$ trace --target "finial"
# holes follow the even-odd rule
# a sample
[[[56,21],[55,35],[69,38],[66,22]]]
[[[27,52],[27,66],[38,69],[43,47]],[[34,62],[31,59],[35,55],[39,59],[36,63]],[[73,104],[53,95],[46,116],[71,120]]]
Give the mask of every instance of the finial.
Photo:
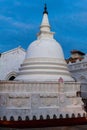
[[[48,14],[47,7],[47,5],[45,3],[44,10],[43,14],[46,14],[44,13]]]

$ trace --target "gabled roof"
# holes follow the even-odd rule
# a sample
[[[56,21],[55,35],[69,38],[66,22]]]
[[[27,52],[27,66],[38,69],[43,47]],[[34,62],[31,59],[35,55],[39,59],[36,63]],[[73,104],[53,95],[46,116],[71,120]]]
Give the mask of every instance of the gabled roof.
[[[7,51],[2,53],[3,54],[12,53],[10,52],[17,51],[19,49],[23,51],[24,52],[26,52],[25,49],[24,49],[20,46],[18,46],[18,47]]]
[[[71,54],[73,54],[77,53],[81,55],[85,55],[86,54],[81,51],[77,50],[73,50],[72,49]]]
[[[85,53],[81,52],[83,51],[76,50],[72,50],[71,53],[73,55],[74,54],[78,54],[80,55],[76,57],[72,57],[72,56],[70,58],[66,59],[66,62],[69,63],[69,62],[74,63],[78,60],[78,61],[82,61],[84,59]]]

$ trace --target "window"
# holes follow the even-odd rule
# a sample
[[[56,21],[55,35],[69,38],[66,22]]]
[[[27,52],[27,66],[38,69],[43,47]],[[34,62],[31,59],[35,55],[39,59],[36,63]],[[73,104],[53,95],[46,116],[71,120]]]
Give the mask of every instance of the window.
[[[10,80],[14,80],[15,78],[15,76],[12,76],[8,79]]]

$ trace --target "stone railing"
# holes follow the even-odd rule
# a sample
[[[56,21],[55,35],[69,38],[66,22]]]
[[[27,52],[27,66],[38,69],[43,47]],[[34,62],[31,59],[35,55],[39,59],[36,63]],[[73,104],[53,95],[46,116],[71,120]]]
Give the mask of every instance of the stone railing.
[[[46,83],[42,82],[26,82],[10,81],[0,81],[0,93],[8,93],[15,92],[13,93],[17,92],[17,93],[19,92],[24,93],[24,92],[28,93],[26,92],[41,93],[41,92],[46,93],[46,92],[49,93],[47,92],[52,93],[58,93],[59,91],[64,91],[62,90],[63,88],[65,93],[66,92],[71,92],[71,90],[73,91],[77,91],[75,90],[79,91],[80,85],[79,83],[71,82],[66,82],[62,83],[56,82],[44,82]]]
[[[83,63],[82,62],[80,63],[72,63],[68,64],[69,69],[70,71],[74,71],[83,69],[87,69],[87,62]]]

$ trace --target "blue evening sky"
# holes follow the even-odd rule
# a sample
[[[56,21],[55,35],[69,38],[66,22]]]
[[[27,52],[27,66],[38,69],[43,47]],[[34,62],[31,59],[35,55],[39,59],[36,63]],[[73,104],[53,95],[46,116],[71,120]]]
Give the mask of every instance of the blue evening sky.
[[[44,3],[46,2],[47,4],[49,15],[49,19],[52,31],[55,32],[55,39],[60,43],[62,47],[64,52],[65,58],[69,57],[70,51],[74,49],[77,49],[87,53],[87,0],[0,0],[0,52],[2,52],[15,48],[19,46],[24,47],[22,48],[27,49],[28,45],[33,41],[36,39],[36,35],[39,31],[39,27],[41,23],[43,10]]]

